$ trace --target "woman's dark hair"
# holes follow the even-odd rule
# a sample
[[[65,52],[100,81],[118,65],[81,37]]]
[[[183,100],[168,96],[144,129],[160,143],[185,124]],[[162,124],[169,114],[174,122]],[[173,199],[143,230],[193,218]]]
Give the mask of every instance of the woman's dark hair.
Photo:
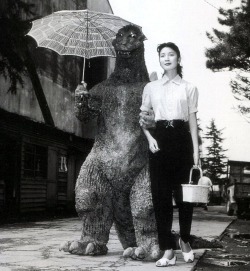
[[[170,48],[176,52],[178,58],[182,57],[181,56],[180,51],[177,45],[171,42],[166,42],[168,43],[163,43],[158,45],[157,47],[157,51],[160,57],[160,53],[162,49],[166,47]],[[177,71],[178,75],[182,78],[183,77],[182,72],[182,67],[178,62],[177,67]]]

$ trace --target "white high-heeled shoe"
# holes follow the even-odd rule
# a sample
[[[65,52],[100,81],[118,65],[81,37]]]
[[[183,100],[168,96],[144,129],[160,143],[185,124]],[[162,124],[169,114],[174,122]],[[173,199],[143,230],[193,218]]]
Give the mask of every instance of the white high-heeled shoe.
[[[185,262],[188,263],[192,263],[194,260],[194,253],[192,249],[188,252],[183,252],[181,244],[181,239],[179,239],[179,245],[182,251],[182,254]],[[189,243],[190,249],[191,247]]]
[[[156,262],[156,266],[158,267],[162,267],[173,266],[176,264],[177,257],[174,255],[175,256],[171,259],[170,260],[165,257],[163,257]]]

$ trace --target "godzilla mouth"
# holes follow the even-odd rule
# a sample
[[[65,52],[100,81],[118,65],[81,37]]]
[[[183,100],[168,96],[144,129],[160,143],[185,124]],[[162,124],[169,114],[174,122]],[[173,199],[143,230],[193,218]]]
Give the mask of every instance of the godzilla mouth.
[[[117,51],[117,54],[123,56],[130,56],[131,54],[131,52],[129,51]]]

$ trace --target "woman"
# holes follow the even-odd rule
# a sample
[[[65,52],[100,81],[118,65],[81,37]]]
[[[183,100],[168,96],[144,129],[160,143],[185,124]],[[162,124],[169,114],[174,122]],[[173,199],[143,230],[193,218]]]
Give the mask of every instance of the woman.
[[[149,161],[152,195],[157,225],[160,249],[164,251],[163,257],[156,262],[156,266],[164,266],[175,265],[176,257],[173,249],[175,245],[174,237],[171,232],[173,217],[173,210],[172,197],[174,197],[176,203],[179,208],[179,214],[180,236],[179,243],[185,262],[193,262],[194,258],[194,254],[189,242],[193,211],[193,204],[182,201],[182,188],[181,184],[188,183],[190,169],[193,165],[198,166],[199,159],[197,121],[196,117],[198,98],[198,92],[196,87],[182,79],[182,68],[180,64],[181,58],[179,48],[172,42],[160,44],[157,49],[159,56],[159,62],[164,71],[163,77],[159,80],[148,83],[144,89],[141,110],[143,112],[153,110],[156,126],[153,132],[148,131],[141,118],[140,122],[149,144]]]

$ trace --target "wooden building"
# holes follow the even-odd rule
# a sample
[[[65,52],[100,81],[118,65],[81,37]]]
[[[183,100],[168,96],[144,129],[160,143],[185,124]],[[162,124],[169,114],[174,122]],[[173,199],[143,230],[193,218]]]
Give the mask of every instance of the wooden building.
[[[32,57],[35,63],[44,94],[55,125],[47,125],[44,120],[32,83],[29,77],[24,78],[24,87],[19,87],[16,94],[8,93],[9,81],[0,76],[0,216],[3,221],[22,218],[28,215],[44,215],[74,213],[74,187],[80,167],[91,149],[94,139],[96,126],[95,121],[85,124],[81,123],[74,115],[74,92],[81,79],[83,58],[71,56],[61,56],[48,49],[36,48],[35,41],[30,41]],[[35,0],[24,0],[24,2],[31,2],[35,5],[34,10],[37,16],[45,16],[55,11],[69,9],[89,9],[109,13],[113,13],[108,0],[49,0],[45,1]],[[99,57],[87,60],[85,78],[89,88],[108,77],[114,67],[114,58]],[[4,8],[4,0],[0,6],[0,8]]]

